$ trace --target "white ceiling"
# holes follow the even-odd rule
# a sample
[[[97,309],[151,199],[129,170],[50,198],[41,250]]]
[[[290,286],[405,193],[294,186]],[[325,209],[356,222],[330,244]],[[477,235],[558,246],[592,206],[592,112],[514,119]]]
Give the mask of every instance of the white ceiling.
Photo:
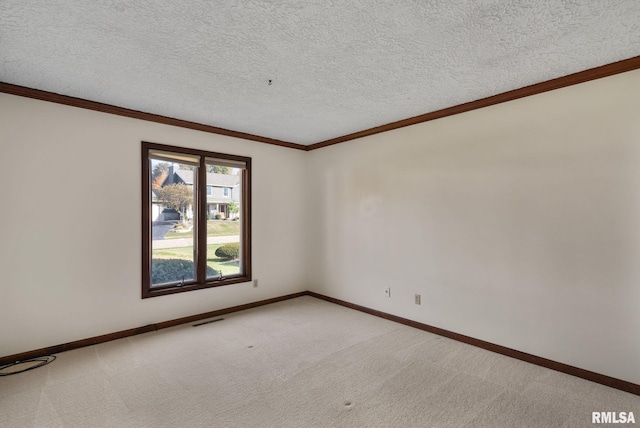
[[[0,81],[286,141],[307,145],[640,55],[640,0],[477,0],[453,1],[275,0],[271,1],[151,0],[0,0]]]

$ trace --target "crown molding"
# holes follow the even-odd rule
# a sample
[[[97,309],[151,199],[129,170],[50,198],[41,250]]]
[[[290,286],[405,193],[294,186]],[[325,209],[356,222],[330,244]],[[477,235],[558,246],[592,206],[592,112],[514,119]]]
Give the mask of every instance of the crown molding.
[[[309,145],[299,144],[212,126],[130,109],[36,89],[0,82],[0,93],[5,93],[81,108],[137,119],[227,136],[305,151],[310,151],[372,135],[389,131],[458,114],[574,85],[634,70],[640,69],[640,55],[623,60],[535,84],[477,100],[420,115],[316,143]]]
[[[307,146],[307,150],[313,150],[380,133],[400,128],[446,117],[534,95],[606,77],[640,68],[640,56],[631,58],[575,73],[492,96],[420,115],[328,140]]]
[[[0,81],[0,92],[50,102],[116,115],[153,122],[216,134],[249,140],[279,146],[301,150],[307,150],[307,146],[303,145],[260,136],[208,125],[135,110],[55,93],[11,84]]]

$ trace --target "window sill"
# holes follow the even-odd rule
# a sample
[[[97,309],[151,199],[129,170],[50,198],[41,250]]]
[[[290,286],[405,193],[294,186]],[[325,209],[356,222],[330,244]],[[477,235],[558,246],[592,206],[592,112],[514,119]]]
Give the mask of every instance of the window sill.
[[[183,285],[172,285],[160,287],[155,287],[148,290],[144,290],[142,296],[143,299],[177,293],[192,291],[201,289],[212,288],[235,284],[247,282],[251,282],[252,278],[249,276],[232,276],[234,277],[225,278],[221,280],[214,279],[203,283],[195,283]]]

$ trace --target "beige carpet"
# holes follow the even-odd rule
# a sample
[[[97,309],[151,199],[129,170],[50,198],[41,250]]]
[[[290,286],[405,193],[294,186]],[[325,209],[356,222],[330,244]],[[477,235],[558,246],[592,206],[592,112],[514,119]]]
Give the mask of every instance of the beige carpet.
[[[225,316],[223,321],[197,326],[186,325],[59,354],[57,360],[47,366],[13,376],[0,377],[0,427],[402,427],[592,427],[591,411],[632,411],[640,420],[640,397],[529,364],[310,297],[303,297]]]

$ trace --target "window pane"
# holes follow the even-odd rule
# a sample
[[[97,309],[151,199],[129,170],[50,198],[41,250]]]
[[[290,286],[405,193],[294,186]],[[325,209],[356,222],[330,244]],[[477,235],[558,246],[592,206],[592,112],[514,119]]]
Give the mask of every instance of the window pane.
[[[164,156],[150,159],[151,188],[151,210],[152,234],[151,287],[168,284],[193,282],[196,277],[196,264],[194,240],[196,227],[195,210],[196,203],[194,188],[196,181],[198,167],[190,164],[167,161],[170,157]]]
[[[189,148],[142,142],[142,166],[143,176],[142,209],[144,221],[142,247],[143,260],[142,285],[142,298],[152,297],[250,281],[251,277],[250,225],[251,205],[250,197],[251,175],[251,158],[235,155],[203,151]]]
[[[207,169],[207,185],[211,190],[207,195],[207,275],[208,279],[240,274],[242,270],[241,262],[241,235],[242,169],[218,163],[212,163],[208,161],[206,165]]]

